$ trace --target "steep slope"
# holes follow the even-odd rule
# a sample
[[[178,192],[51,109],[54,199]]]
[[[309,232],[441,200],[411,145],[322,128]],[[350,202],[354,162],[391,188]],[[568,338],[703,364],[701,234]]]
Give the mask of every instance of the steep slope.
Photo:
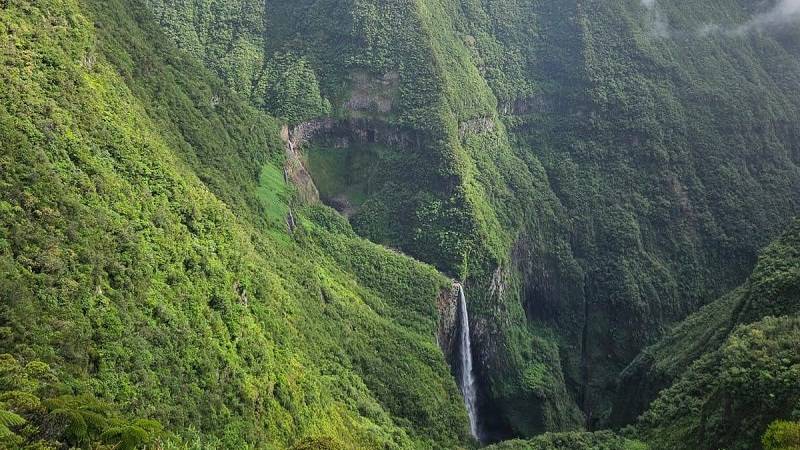
[[[591,424],[603,423],[616,375],[641,347],[656,338],[668,324],[739,283],[751,266],[756,251],[783,227],[798,209],[798,123],[786,119],[798,116],[798,61],[796,49],[784,47],[775,33],[695,36],[674,31],[666,37],[656,33],[652,10],[638,2],[561,2],[558,7],[543,2],[537,18],[542,30],[533,45],[516,35],[497,37],[514,45],[525,45],[521,54],[535,55],[530,59],[540,90],[530,98],[510,98],[507,109],[513,112],[512,131],[538,155],[569,218],[572,250],[583,270],[574,275],[551,262],[529,277],[528,316],[551,323],[564,337],[567,377],[580,391],[579,400]],[[749,12],[734,2],[719,2],[712,7],[657,1],[658,20],[689,30],[723,19],[745,22]]]
[[[761,437],[769,424],[776,419],[799,419],[800,415],[800,282],[800,222],[795,222],[784,235],[763,252],[753,273],[742,288],[712,304],[683,323],[660,343],[644,352],[623,375],[620,385],[620,396],[641,395],[639,388],[629,392],[628,386],[664,385],[666,380],[671,386],[661,392],[637,424],[638,431],[656,449],[749,449],[760,448]],[[715,320],[708,320],[712,312],[719,317]]]
[[[14,38],[6,46],[6,59],[16,63],[35,42],[34,60],[8,71],[7,133],[40,133],[32,145],[10,136],[27,162],[4,173],[6,251],[9,291],[41,298],[38,282],[54,284],[82,327],[74,339],[51,321],[60,303],[41,310],[10,304],[7,314],[13,330],[46,330],[10,340],[11,353],[47,360],[77,380],[70,383],[114,400],[133,413],[170,419],[178,430],[194,426],[227,444],[290,445],[302,438],[342,435],[342,445],[453,446],[466,440],[466,420],[455,386],[432,339],[436,326],[434,302],[449,282],[429,268],[355,238],[352,232],[425,261],[466,285],[484,431],[488,440],[631,422],[655,394],[682,373],[679,363],[658,362],[658,378],[632,391],[642,399],[615,396],[618,373],[674,323],[744,281],[757,254],[800,210],[800,57],[800,26],[763,20],[775,3],[723,0],[701,5],[674,1],[368,0],[87,2],[2,7]],[[177,322],[156,323],[167,330],[124,346],[110,370],[74,350],[98,339],[114,342],[142,327],[145,298],[157,312],[163,297],[184,323],[208,324],[167,356],[152,340],[176,330]],[[151,411],[178,398],[176,383],[156,382],[177,352],[187,364],[176,380],[209,379],[193,392],[210,391],[207,403],[174,407],[197,415],[189,418]],[[729,338],[723,332],[702,333],[689,322],[651,352],[660,354],[699,336],[712,345]],[[278,126],[263,110],[289,124],[289,179],[304,181],[306,189],[282,185]],[[112,339],[93,332],[108,325],[79,321],[96,307],[124,309]],[[159,388],[150,400],[124,401],[131,387],[122,374],[147,374]],[[112,166],[77,182],[71,167],[100,158]],[[728,304],[719,303],[692,320],[724,323]],[[24,193],[31,180],[42,180],[33,198],[64,206],[37,209]],[[108,155],[70,156],[65,135],[80,149],[107,149]],[[769,323],[758,330],[780,341],[791,325]],[[299,200],[314,200],[318,188],[320,197],[349,220]],[[675,360],[692,361],[706,349],[686,345]],[[64,249],[78,261],[51,273],[48,265],[62,262]],[[219,348],[215,358],[190,354],[194,347]],[[299,215],[300,228],[290,237],[283,222]],[[95,27],[70,25],[81,14],[94,20]],[[141,348],[145,358],[133,361],[125,348]],[[122,299],[106,305],[100,301],[118,290]],[[69,188],[45,189],[60,176]],[[10,16],[21,8],[49,12]],[[51,22],[38,34],[30,21]],[[223,367],[235,367],[233,378],[222,378]],[[61,156],[33,158],[52,148]],[[257,343],[239,348],[242,334]],[[57,340],[78,345],[52,350]],[[27,83],[39,89],[22,100]],[[152,212],[157,197],[167,212]],[[264,401],[257,386],[272,386]],[[78,35],[57,35],[65,27]],[[99,177],[114,183],[97,187]]]
[[[797,124],[785,119],[798,116],[797,31],[785,28],[742,34],[699,32],[706,23],[732,28],[769,7],[726,2],[710,7],[672,4],[545,2],[331,2],[267,2],[260,39],[269,52],[291,52],[307,60],[317,72],[323,94],[332,99],[335,124],[309,144],[312,175],[328,170],[334,180],[351,180],[321,193],[331,199],[344,192],[354,207],[350,220],[361,234],[405,250],[468,281],[487,417],[500,419],[487,425],[501,435],[529,435],[547,429],[569,429],[581,421],[563,388],[561,371],[590,423],[603,421],[618,371],[671,322],[738,283],[745,276],[757,250],[798,210]],[[205,41],[214,43],[218,33],[206,31]],[[232,37],[249,36],[236,24]],[[555,356],[553,341],[559,342],[561,362]],[[352,187],[367,178],[369,185]]]
[[[468,442],[468,423],[460,395],[436,343],[436,298],[450,290],[450,281],[427,266],[357,238],[346,223],[321,206],[300,208],[295,190],[283,181],[284,151],[277,122],[245,104],[188,55],[176,50],[155,25],[146,9],[137,1],[25,1],[0,4],[1,61],[0,66],[0,245],[1,353],[9,353],[24,367],[36,359],[50,365],[48,380],[39,395],[78,395],[77,410],[88,411],[91,397],[113,404],[124,414],[155,419],[195,445],[226,448],[372,448],[452,448]],[[84,426],[86,416],[46,410],[11,392],[4,381],[2,406],[25,416],[37,429],[16,430],[31,442],[43,438],[74,446],[115,437]],[[290,234],[285,222],[291,208],[298,227]]]
[[[567,246],[553,231],[556,200],[549,192],[542,168],[528,169],[528,165],[513,153],[502,123],[497,120],[494,97],[460,41],[451,34],[456,13],[447,5],[394,2],[377,6],[369,2],[319,2],[267,2],[263,37],[268,52],[289,53],[308,61],[316,71],[323,93],[333,101],[332,119],[301,124],[291,133],[308,154],[309,166],[324,200],[334,200],[359,233],[375,241],[395,247],[436,265],[441,271],[466,281],[474,341],[478,344],[485,417],[497,417],[502,421],[487,428],[504,428],[502,434],[532,434],[549,429],[574,429],[584,420],[566,390],[553,335],[526,322],[510,254],[514,237],[523,223],[547,217],[535,230],[545,239],[552,235],[555,242],[541,251],[549,254]],[[199,28],[187,30],[171,18],[175,9],[180,17],[197,17],[190,9],[167,2],[149,2],[166,27],[188,43]],[[527,208],[522,200],[534,201]]]
[[[668,1],[567,2],[502,0],[268,1],[263,7],[245,1],[201,2],[192,7],[154,0],[148,3],[180,45],[193,50],[227,80],[240,78],[215,57],[218,46],[254,42],[265,48],[258,58],[289,54],[313,69],[322,96],[332,103],[331,119],[296,127],[323,200],[345,213],[359,234],[408,252],[467,283],[487,429],[497,438],[604,424],[610,413],[617,375],[645,346],[654,342],[671,324],[740,283],[754,264],[756,252],[781,230],[797,212],[800,199],[800,124],[790,119],[800,114],[800,69],[797,27],[787,24],[750,26],[775,4],[723,1],[704,6]],[[226,20],[220,5],[227,11],[251,10],[265,22],[262,29]],[[238,67],[256,67],[254,53],[238,52]],[[259,92],[246,88],[256,104],[270,110]],[[261,80],[260,69],[251,69],[247,79]],[[315,94],[314,82],[305,91]]]

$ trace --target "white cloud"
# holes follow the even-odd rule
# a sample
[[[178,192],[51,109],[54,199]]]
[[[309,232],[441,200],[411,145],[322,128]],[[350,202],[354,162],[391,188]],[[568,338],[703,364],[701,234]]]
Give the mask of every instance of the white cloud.
[[[755,16],[748,22],[736,28],[735,32],[739,34],[754,30],[764,30],[770,28],[787,24],[800,19],[800,0],[781,0],[773,9]]]
[[[796,23],[800,27],[800,0],[781,0],[772,8],[756,15],[746,22],[738,26],[730,27],[725,27],[718,24],[710,23],[705,24],[693,32],[679,32],[671,29],[666,18],[659,8],[656,0],[640,0],[642,5],[647,9],[650,31],[655,37],[664,38],[677,35],[705,37],[711,35],[727,35],[731,36],[742,35],[754,31],[767,31]]]
[[[651,34],[660,38],[666,38],[670,36],[671,32],[670,27],[666,18],[660,10],[655,0],[641,0],[642,5],[647,8],[649,16],[648,19]]]

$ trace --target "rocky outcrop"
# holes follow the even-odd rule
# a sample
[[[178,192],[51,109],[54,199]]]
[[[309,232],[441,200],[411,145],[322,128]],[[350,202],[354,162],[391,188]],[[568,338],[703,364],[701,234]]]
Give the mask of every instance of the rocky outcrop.
[[[560,362],[565,382],[576,402],[583,409],[586,403],[585,381],[589,376],[586,365],[587,359],[587,341],[595,330],[591,326],[591,315],[593,311],[587,304],[585,290],[585,276],[580,266],[567,254],[554,253],[545,243],[548,239],[533,232],[531,235],[522,235],[515,243],[511,253],[515,271],[521,275],[522,301],[527,319],[532,322],[544,323],[560,331],[561,340],[559,344]]]
[[[323,198],[323,202],[324,202],[329,206],[333,208],[348,219],[355,214],[357,209],[351,200],[344,194],[340,194],[329,198]]]
[[[539,332],[542,321],[531,320],[527,325],[522,311],[527,309],[529,301],[537,301],[528,290],[528,277],[532,270],[528,265],[534,265],[529,258],[535,258],[539,250],[531,243],[520,239],[512,252],[510,264],[497,265],[486,282],[485,290],[487,297],[482,303],[482,316],[473,321],[473,344],[478,350],[476,357],[479,362],[476,366],[482,386],[480,408],[487,440],[492,442],[522,435],[535,435],[551,430],[570,430],[582,428],[585,420],[569,391],[557,340]]]
[[[287,130],[287,139],[291,140],[295,145],[301,147],[307,143],[317,135],[323,135],[329,132],[337,125],[338,121],[330,118],[325,118],[323,119],[318,119],[301,123],[291,128],[291,130]]]
[[[512,115],[522,115],[534,113],[544,113],[552,110],[552,103],[545,95],[535,95],[530,97],[520,98],[504,102],[500,107],[501,114]]]
[[[286,161],[284,168],[284,176],[286,181],[290,182],[297,187],[300,200],[304,203],[315,203],[319,202],[319,192],[309,172],[305,166],[302,159],[299,145],[295,141],[287,126],[282,129],[281,135],[285,142]]]
[[[492,132],[495,128],[495,123],[493,117],[480,117],[461,122],[459,125],[459,134],[462,139],[468,135],[473,134],[480,134]]]
[[[293,213],[290,209],[288,213],[287,212],[286,220],[289,232],[293,234],[297,227],[297,226],[295,218]]]
[[[438,319],[437,342],[451,368],[452,368],[457,361],[458,343],[458,290],[455,284],[451,288],[440,291],[437,301]]]
[[[400,149],[405,149],[420,146],[420,137],[412,131],[379,120],[363,118],[354,118],[342,120],[337,120],[328,118],[311,121],[299,124],[286,133],[289,138],[296,146],[302,146],[312,141],[325,141],[327,145],[336,148],[347,147],[354,143],[369,144],[380,144]]]
[[[356,201],[348,189],[328,190],[318,193],[311,178],[312,167],[304,167],[303,162],[308,160],[302,155],[302,149],[313,147],[315,152],[324,152],[335,158],[335,153],[342,152],[339,156],[348,155],[352,152],[362,152],[353,160],[362,161],[371,158],[375,165],[371,167],[350,166],[351,157],[347,156],[340,161],[348,165],[340,175],[358,190],[366,186],[380,186],[384,181],[375,174],[387,169],[386,162],[379,156],[384,149],[392,152],[415,151],[422,147],[421,138],[411,130],[387,123],[381,120],[364,118],[340,120],[328,118],[304,122],[284,131],[288,154],[287,161],[287,176],[296,185],[300,187],[306,199],[312,201],[320,200],[349,218],[357,214],[362,201]]]
[[[378,78],[365,73],[355,73],[351,75],[352,86],[351,97],[344,103],[344,108],[357,115],[360,113],[386,115],[392,111],[399,86],[399,73],[395,71],[391,71]]]

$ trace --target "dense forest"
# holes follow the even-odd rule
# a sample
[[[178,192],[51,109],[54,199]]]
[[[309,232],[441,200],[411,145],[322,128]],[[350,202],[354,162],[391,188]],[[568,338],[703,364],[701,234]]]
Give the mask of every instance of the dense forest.
[[[605,0],[0,0],[0,449],[375,449],[696,450],[800,450],[800,4],[795,0]]]

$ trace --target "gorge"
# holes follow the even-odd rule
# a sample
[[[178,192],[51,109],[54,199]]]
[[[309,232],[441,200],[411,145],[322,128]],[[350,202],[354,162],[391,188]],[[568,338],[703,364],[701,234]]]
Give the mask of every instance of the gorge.
[[[792,0],[719,0],[708,2],[617,0],[0,0],[0,449],[311,449],[768,450],[799,448],[800,415],[800,23]]]

